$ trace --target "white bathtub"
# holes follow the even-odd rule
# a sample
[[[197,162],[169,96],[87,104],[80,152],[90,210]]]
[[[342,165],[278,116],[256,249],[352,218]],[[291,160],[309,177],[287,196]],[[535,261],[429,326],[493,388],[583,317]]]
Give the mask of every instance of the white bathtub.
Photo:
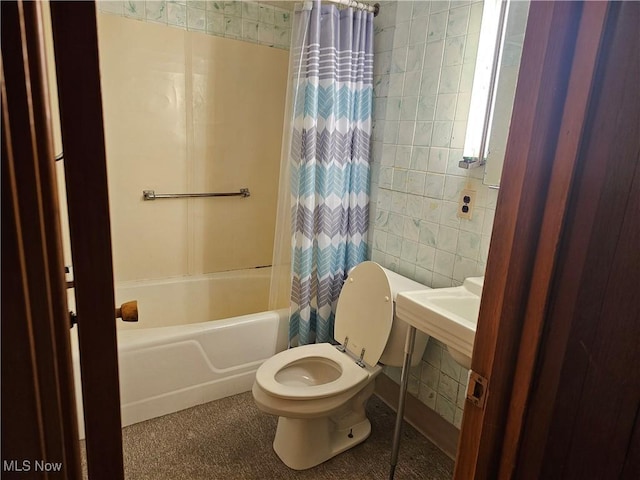
[[[128,282],[116,287],[116,303],[134,299],[139,300],[139,324],[126,324],[118,320],[118,346],[122,426],[128,425],[250,390],[258,367],[262,362],[287,347],[288,310],[246,313],[256,309],[266,309],[268,294],[268,280],[264,285],[265,292],[259,291],[260,277],[268,276],[267,268],[150,282]],[[76,331],[74,327],[72,338],[80,433],[84,436]]]
[[[228,318],[246,314],[266,311],[268,308],[271,268],[265,267],[186,277],[176,277],[159,280],[122,282],[116,285],[115,298],[117,306],[129,300],[138,300],[139,323],[118,322],[118,329],[141,329],[197,323]]]

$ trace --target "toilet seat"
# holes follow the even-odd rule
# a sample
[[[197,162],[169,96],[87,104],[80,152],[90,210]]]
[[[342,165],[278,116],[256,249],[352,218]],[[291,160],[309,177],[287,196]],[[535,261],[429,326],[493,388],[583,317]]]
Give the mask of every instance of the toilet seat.
[[[355,359],[345,353],[341,352],[334,346],[328,343],[320,343],[301,346],[280,353],[264,362],[256,373],[256,381],[261,388],[273,396],[285,399],[315,399],[333,396],[353,388],[366,381],[369,377],[369,370],[361,367],[355,363]],[[316,358],[320,364],[327,361],[333,362],[340,371],[339,377],[333,381],[318,385],[286,385],[277,381],[276,376],[280,371],[295,363]]]
[[[264,391],[273,396],[284,399],[318,399],[338,395],[361,384],[369,378],[371,369],[377,365],[387,343],[393,320],[393,299],[389,280],[383,269],[376,263],[368,261],[360,264],[352,270],[340,293],[335,316],[335,338],[344,347],[342,352],[329,343],[312,344],[293,348],[277,354],[264,362],[256,373],[256,382]],[[325,377],[326,383],[314,384],[314,371]],[[277,377],[282,372],[280,381]]]

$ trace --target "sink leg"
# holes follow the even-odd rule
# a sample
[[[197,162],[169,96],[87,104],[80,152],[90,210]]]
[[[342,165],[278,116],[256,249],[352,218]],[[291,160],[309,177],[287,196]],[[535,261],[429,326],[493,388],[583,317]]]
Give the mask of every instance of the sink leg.
[[[400,444],[400,440],[406,395],[411,364],[411,358],[413,353],[416,334],[416,328],[409,325],[405,342],[405,355],[402,369],[400,391],[393,440],[392,447],[392,451],[390,463],[389,480],[393,480],[397,463]]]

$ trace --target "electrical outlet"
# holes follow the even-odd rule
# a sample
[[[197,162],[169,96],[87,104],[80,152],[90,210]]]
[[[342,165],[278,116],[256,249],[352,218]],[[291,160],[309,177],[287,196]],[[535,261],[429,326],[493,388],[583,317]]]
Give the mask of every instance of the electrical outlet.
[[[472,213],[475,206],[475,202],[477,193],[475,190],[466,189],[461,191],[458,208],[457,215],[460,218],[466,219],[470,220],[472,217]]]

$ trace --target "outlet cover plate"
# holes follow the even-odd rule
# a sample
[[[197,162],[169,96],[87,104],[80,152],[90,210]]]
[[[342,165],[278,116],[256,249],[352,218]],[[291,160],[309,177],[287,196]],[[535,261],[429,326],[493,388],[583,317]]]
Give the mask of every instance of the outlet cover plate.
[[[465,189],[461,191],[459,200],[459,204],[457,212],[457,217],[469,220],[473,217],[472,216],[473,210],[475,206],[477,191],[469,189]]]

